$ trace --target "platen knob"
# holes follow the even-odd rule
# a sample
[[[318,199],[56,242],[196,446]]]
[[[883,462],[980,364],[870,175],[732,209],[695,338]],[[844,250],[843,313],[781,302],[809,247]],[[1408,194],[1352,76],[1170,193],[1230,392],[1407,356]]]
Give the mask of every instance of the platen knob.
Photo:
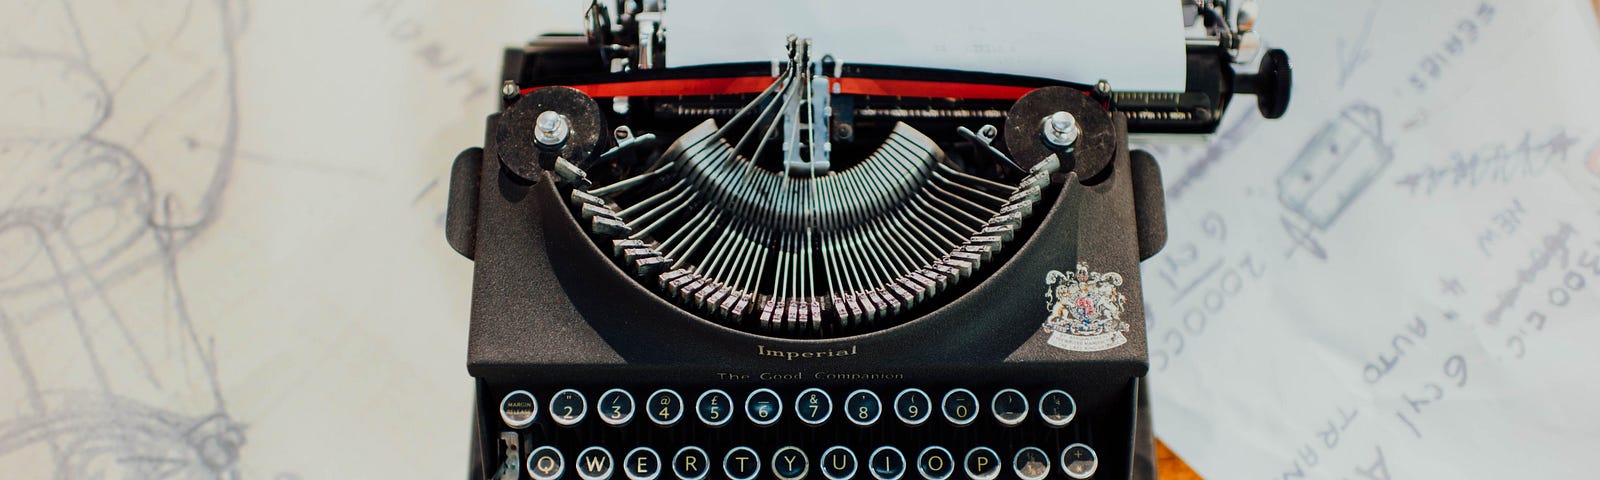
[[[1292,65],[1286,52],[1281,49],[1271,49],[1264,55],[1257,73],[1240,75],[1236,77],[1233,85],[1235,93],[1252,94],[1257,97],[1259,110],[1264,117],[1270,119],[1280,118],[1286,111],[1290,101],[1292,85]]]

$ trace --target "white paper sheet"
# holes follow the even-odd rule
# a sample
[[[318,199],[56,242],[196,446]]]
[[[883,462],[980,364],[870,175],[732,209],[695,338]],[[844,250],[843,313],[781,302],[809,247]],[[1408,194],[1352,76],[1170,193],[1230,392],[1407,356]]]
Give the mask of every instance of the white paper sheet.
[[[1600,385],[1591,373],[1600,360],[1594,341],[1600,334],[1600,124],[1593,107],[1600,104],[1600,44],[1593,39],[1597,16],[1589,1],[1270,2],[1262,6],[1261,33],[1294,57],[1296,88],[1288,116],[1267,122],[1246,108],[1234,108],[1212,144],[1196,148],[1151,147],[1164,167],[1170,238],[1165,250],[1144,265],[1156,433],[1208,479],[1391,479],[1591,478],[1593,453],[1600,445]]]
[[[1117,91],[1183,91],[1185,76],[1184,43],[1181,9],[1176,2],[1164,0],[1093,0],[974,2],[965,0],[831,0],[807,1],[680,0],[669,3],[665,16],[667,65],[677,66],[766,61],[786,58],[785,39],[789,34],[813,39],[813,58],[828,54],[845,63],[896,65],[1025,75],[1089,84],[1106,78]]]

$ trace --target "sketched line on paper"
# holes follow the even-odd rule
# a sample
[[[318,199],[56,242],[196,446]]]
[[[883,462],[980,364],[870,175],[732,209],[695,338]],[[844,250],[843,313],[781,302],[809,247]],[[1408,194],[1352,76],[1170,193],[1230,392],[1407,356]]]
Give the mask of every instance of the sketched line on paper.
[[[1519,141],[1504,142],[1473,149],[1452,152],[1447,160],[1428,163],[1417,169],[1403,174],[1395,181],[1396,186],[1415,196],[1428,196],[1444,190],[1469,189],[1488,184],[1503,185],[1540,175],[1557,165],[1566,163],[1571,156],[1573,147],[1579,143],[1578,137],[1563,129],[1557,129],[1548,134],[1535,136],[1532,131],[1524,131]]]
[[[1287,208],[1319,229],[1325,230],[1335,222],[1347,207],[1356,200],[1393,160],[1393,147],[1385,137],[1381,112],[1373,106],[1358,102],[1348,106],[1330,120],[1309,139],[1296,157],[1277,178],[1280,202]]]
[[[1341,89],[1345,87],[1348,81],[1371,56],[1371,52],[1368,48],[1368,41],[1371,35],[1378,11],[1379,3],[1373,2],[1363,19],[1361,31],[1352,38],[1341,37],[1336,44],[1339,73],[1338,84]]]
[[[247,20],[246,5],[237,0],[162,0],[133,7],[75,2],[32,2],[0,22],[12,35],[0,41],[0,63],[9,78],[0,82],[0,248],[0,382],[5,385],[0,412],[0,465],[24,465],[51,473],[51,478],[237,478],[246,427],[230,415],[219,382],[215,343],[190,313],[178,266],[184,249],[214,222],[236,155],[239,135],[235,43]],[[19,28],[28,23],[52,28]]]

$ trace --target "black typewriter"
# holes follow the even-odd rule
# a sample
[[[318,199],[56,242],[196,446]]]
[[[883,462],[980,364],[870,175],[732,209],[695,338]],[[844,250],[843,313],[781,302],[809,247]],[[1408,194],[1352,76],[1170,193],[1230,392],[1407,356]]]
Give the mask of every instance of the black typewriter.
[[[1255,94],[1262,114],[1276,118],[1289,101],[1290,69],[1282,50],[1256,54],[1251,11],[1213,1],[1182,1],[1190,27],[1184,92],[1120,92],[1108,81],[1087,82],[916,66],[850,63],[814,48],[802,31],[785,39],[782,59],[672,68],[661,2],[623,0],[589,7],[587,35],[549,35],[505,52],[501,111],[488,117],[484,147],[467,149],[453,161],[446,234],[453,249],[476,262],[467,368],[477,381],[472,479],[995,479],[1153,478],[1152,442],[1142,380],[1148,368],[1139,265],[1165,242],[1161,179],[1154,157],[1128,147],[1129,132],[1212,133],[1235,92]],[[1233,65],[1260,56],[1258,74],[1234,74]]]

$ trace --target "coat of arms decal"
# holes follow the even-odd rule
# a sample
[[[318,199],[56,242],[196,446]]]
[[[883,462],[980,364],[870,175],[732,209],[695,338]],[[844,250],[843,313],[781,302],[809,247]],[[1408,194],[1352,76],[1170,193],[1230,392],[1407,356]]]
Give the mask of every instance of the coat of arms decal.
[[[1043,325],[1044,330],[1051,333],[1048,344],[1066,350],[1084,352],[1102,351],[1122,345],[1128,341],[1123,333],[1129,331],[1130,325],[1121,320],[1127,298],[1116,289],[1123,284],[1123,277],[1117,272],[1091,272],[1086,264],[1079,262],[1071,275],[1052,270],[1045,276],[1048,318]]]

